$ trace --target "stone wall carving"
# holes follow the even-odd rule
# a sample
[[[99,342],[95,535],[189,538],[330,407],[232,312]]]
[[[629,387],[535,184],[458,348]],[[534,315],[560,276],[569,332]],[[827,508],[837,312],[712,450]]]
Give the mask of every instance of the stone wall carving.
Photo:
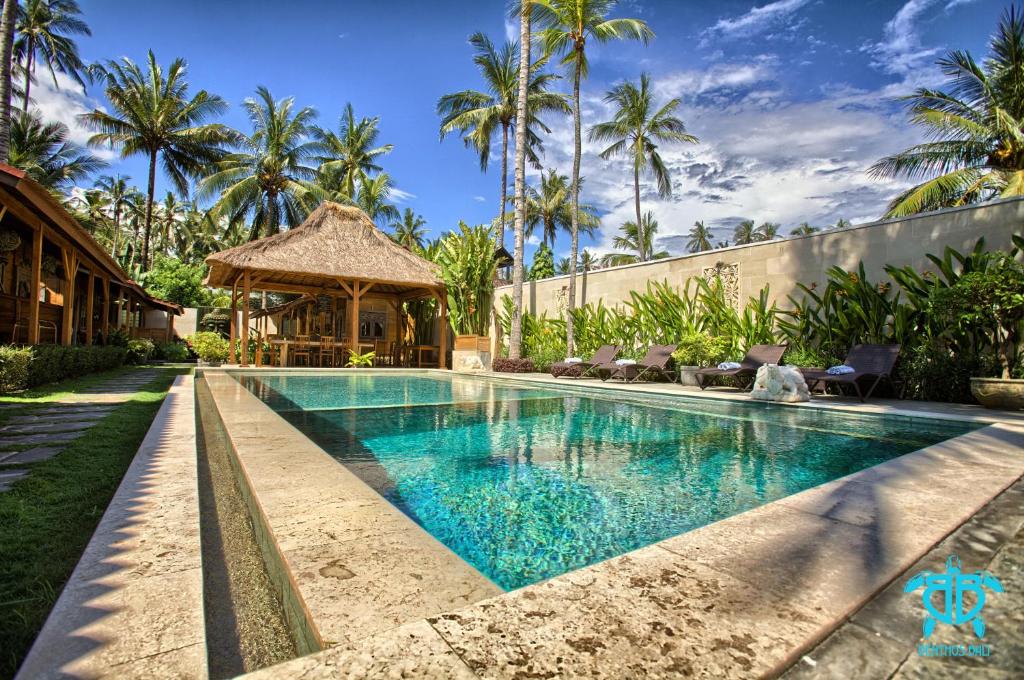
[[[724,288],[725,298],[734,309],[740,309],[740,300],[739,263],[734,263],[728,264],[724,262],[718,262],[712,267],[706,267],[702,269],[703,278],[710,283],[713,283],[716,279],[720,279]]]

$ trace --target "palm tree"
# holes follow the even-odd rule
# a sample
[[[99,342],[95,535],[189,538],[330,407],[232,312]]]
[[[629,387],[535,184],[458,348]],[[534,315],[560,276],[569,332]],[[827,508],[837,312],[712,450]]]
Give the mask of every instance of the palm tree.
[[[390,177],[387,173],[382,172],[374,177],[364,175],[360,178],[358,190],[354,203],[369,216],[371,220],[378,224],[394,221],[400,219],[400,213],[394,205],[388,202],[392,188]]]
[[[30,89],[35,70],[37,59],[41,58],[57,87],[56,71],[69,76],[84,88],[85,84],[81,72],[86,68],[78,53],[78,47],[70,36],[79,35],[91,36],[91,32],[86,23],[80,19],[81,10],[76,0],[26,0],[24,6],[20,8],[17,25],[18,38],[14,46],[14,59],[21,65],[24,72],[23,111],[27,112],[30,99]]]
[[[764,222],[755,229],[755,241],[767,241],[775,239],[778,235],[779,230],[781,225],[769,222]]]
[[[148,268],[151,227],[157,160],[162,160],[164,171],[179,194],[188,195],[188,177],[198,178],[224,156],[223,146],[237,140],[238,134],[219,124],[203,123],[207,119],[224,111],[227,105],[220,97],[201,90],[190,98],[185,77],[186,63],[180,58],[173,61],[165,73],[150,50],[146,72],[128,58],[94,66],[91,71],[104,82],[105,94],[115,113],[108,113],[98,109],[80,116],[81,120],[98,132],[90,140],[90,145],[120,148],[122,159],[142,153],[147,157],[149,166],[141,266],[143,272]]]
[[[442,140],[449,134],[459,131],[466,146],[474,149],[479,156],[481,171],[487,171],[493,139],[500,129],[502,150],[499,215],[499,245],[503,248],[506,219],[507,171],[509,132],[515,124],[518,93],[519,44],[509,40],[499,51],[486,35],[478,32],[470,37],[469,42],[475,49],[474,61],[485,81],[487,91],[467,90],[445,95],[437,102],[437,113],[441,118],[440,135]],[[550,84],[561,76],[541,72],[546,60],[540,59],[531,66],[527,90],[527,154],[532,164],[538,164],[537,153],[542,150],[542,140],[532,129],[535,125],[547,133],[551,131],[538,119],[540,113],[554,111],[567,113],[569,109],[566,95],[546,91]]]
[[[527,125],[521,124],[515,128],[514,204],[513,290],[513,304],[509,343],[509,358],[520,359],[522,340],[522,315],[524,264],[524,238],[527,212],[525,166],[527,155]],[[531,30],[532,8],[528,0],[521,0],[519,4],[520,32],[520,53],[518,83],[518,91],[516,101],[516,119],[520,121],[527,120],[530,74]],[[492,306],[492,323],[495,317]]]
[[[159,207],[159,221],[161,228],[159,235],[159,249],[165,255],[170,255],[170,250],[173,244],[175,235],[186,216],[190,206],[181,202],[173,192],[168,191]]]
[[[658,229],[658,224],[650,210],[643,214],[642,224],[638,227],[636,223],[631,221],[624,223],[620,229],[623,234],[612,239],[614,248],[628,252],[618,253],[609,253],[602,258],[602,266],[614,266],[637,263],[666,258],[671,255],[665,250],[655,250],[655,242]]]
[[[839,218],[833,228],[836,229],[843,229],[852,226],[852,224],[850,221],[843,218]]]
[[[11,103],[13,84],[13,49],[16,20],[19,9],[18,0],[5,0],[0,18],[0,162],[9,163],[11,115]]]
[[[691,229],[688,235],[690,239],[687,244],[688,252],[695,253],[712,249],[711,240],[713,236],[712,230],[704,225],[703,221],[697,221]]]
[[[743,245],[755,242],[757,239],[755,224],[754,220],[745,220],[735,227],[733,237],[735,245]]]
[[[33,179],[48,188],[56,190],[68,189],[107,164],[79,146],[69,141],[69,128],[60,122],[43,123],[39,116],[32,112],[15,114],[12,121],[10,143],[9,164],[23,170]]]
[[[597,269],[599,266],[599,259],[591,251],[584,249],[580,255],[578,268],[584,272],[588,272]]]
[[[98,178],[94,185],[95,189],[103,193],[107,200],[108,210],[112,213],[113,221],[113,234],[111,254],[116,260],[118,256],[122,212],[128,203],[129,189],[128,181],[130,177],[117,175],[113,176],[103,175]],[[135,191],[133,186],[130,191]]]
[[[715,248],[721,249],[722,248],[727,248],[731,245],[730,244],[727,238],[726,240],[719,241],[719,242],[715,244]]]
[[[318,159],[322,162],[319,170],[327,176],[337,180],[337,185],[327,187],[352,201],[356,198],[357,185],[360,180],[372,174],[381,172],[382,168],[378,163],[379,159],[393,150],[393,145],[387,144],[377,146],[379,117],[365,118],[357,120],[351,103],[347,103],[340,118],[339,133],[321,128],[314,128],[313,134],[322,147],[324,155]]]
[[[311,125],[317,113],[310,106],[294,111],[294,99],[290,97],[275,101],[268,89],[260,85],[256,90],[257,97],[245,99],[243,105],[254,129],[250,135],[237,133],[237,151],[226,156],[218,163],[211,174],[200,182],[197,193],[199,198],[218,195],[214,210],[230,219],[237,216],[251,216],[250,240],[278,233],[283,221],[289,228],[302,222],[323,193],[312,183],[318,171],[307,163],[317,157],[321,146],[310,139]]]
[[[412,208],[406,207],[400,220],[394,220],[391,226],[393,230],[392,237],[396,242],[412,250],[423,247],[423,241],[427,231],[424,227],[427,221],[421,216],[415,214]]]
[[[617,0],[528,0],[537,8],[539,22],[542,28],[541,39],[546,55],[562,55],[562,64],[571,69],[573,74],[573,115],[574,143],[573,166],[571,178],[572,238],[570,259],[577,261],[579,245],[579,185],[582,150],[581,127],[581,102],[580,93],[581,81],[589,72],[586,50],[587,41],[591,38],[600,43],[622,39],[637,39],[646,44],[654,35],[646,23],[638,19],[624,18],[608,19],[607,15],[617,4]],[[570,273],[567,304],[570,312],[575,308],[576,276],[574,268]],[[567,334],[567,348],[570,354],[574,349],[573,315],[568,313],[566,326]]]
[[[811,226],[808,222],[804,222],[792,230],[789,234],[798,236],[814,234],[820,231],[820,228]]]
[[[1012,4],[1002,16],[997,32],[990,41],[990,57],[980,66],[967,51],[952,51],[937,62],[948,79],[947,90],[920,88],[902,100],[907,101],[911,122],[922,128],[930,140],[880,160],[868,170],[873,176],[881,178],[906,178],[924,181],[901,193],[889,205],[884,217],[900,217],[924,211],[967,204],[994,198],[1024,195],[1024,89],[1024,17]]]
[[[672,99],[659,109],[654,110],[649,74],[641,74],[639,86],[628,81],[607,92],[604,101],[616,106],[612,120],[594,125],[590,130],[589,140],[610,143],[599,155],[603,160],[618,156],[628,157],[631,161],[633,173],[634,199],[637,223],[641,223],[640,188],[639,184],[641,171],[650,170],[657,184],[658,195],[663,198],[670,198],[672,192],[671,179],[658,150],[657,142],[669,143],[673,142],[698,143],[698,138],[687,133],[683,121],[674,115],[681,102],[679,98]]]
[[[559,230],[569,231],[571,227],[571,207],[569,199],[570,195],[567,176],[558,174],[553,168],[545,174],[542,170],[539,189],[532,187],[526,187],[527,195],[526,235],[531,237],[539,226],[542,230],[541,240],[553,248]],[[589,205],[580,205],[580,229],[583,233],[590,234],[599,226],[600,222],[595,209]]]

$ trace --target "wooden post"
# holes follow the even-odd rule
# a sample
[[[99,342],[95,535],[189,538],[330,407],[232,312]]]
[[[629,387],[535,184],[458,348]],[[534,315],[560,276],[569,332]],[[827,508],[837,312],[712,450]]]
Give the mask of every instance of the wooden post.
[[[447,369],[446,359],[448,340],[448,324],[447,297],[443,290],[438,297],[440,306],[439,352],[439,369]]]
[[[42,227],[34,229],[32,248],[29,310],[28,331],[27,339],[29,344],[34,345],[39,344],[39,321],[41,273],[41,265],[43,241]]]
[[[124,298],[123,288],[119,283],[118,286],[117,316],[115,328],[119,330],[123,330],[124,322],[124,304],[126,300]]]
[[[240,332],[241,350],[241,367],[247,367],[249,358],[248,345],[249,329],[250,319],[249,302],[251,290],[250,285],[250,273],[247,269],[244,274],[243,283],[242,318],[242,323]]]
[[[75,283],[78,266],[78,254],[66,248],[62,252],[65,272],[66,290],[65,289],[62,323],[62,344],[66,346],[71,345],[73,341],[75,328],[74,310],[75,290]]]
[[[229,364],[233,364],[237,363],[236,347],[237,331],[236,311],[237,301],[237,289],[238,279],[236,278],[232,285],[231,300],[229,318],[229,326],[230,332],[229,336],[230,342]]]
[[[170,309],[166,312],[167,316],[167,320],[165,332],[165,342],[170,342],[172,338],[173,322],[173,313]]]
[[[135,303],[133,298],[130,293],[126,296],[127,300],[127,307],[125,321],[128,336],[131,338],[135,338],[134,323],[134,307]]]
[[[359,322],[360,292],[360,282],[356,280],[351,283],[352,293],[352,305],[350,319],[350,346],[351,351],[357,354],[359,353]]]
[[[86,345],[91,345],[93,342],[93,324],[94,302],[95,278],[94,273],[90,270],[88,278],[88,282],[86,302]]]
[[[110,294],[110,281],[108,277],[105,276],[103,286],[103,318],[101,326],[101,331],[105,343],[108,342],[109,328]]]

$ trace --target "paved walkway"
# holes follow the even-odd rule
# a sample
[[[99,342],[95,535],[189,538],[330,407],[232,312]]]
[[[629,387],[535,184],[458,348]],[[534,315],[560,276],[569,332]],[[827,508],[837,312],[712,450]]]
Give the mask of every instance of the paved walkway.
[[[28,474],[30,470],[21,466],[44,461],[62,452],[67,444],[77,439],[119,406],[129,400],[130,396],[157,377],[157,370],[145,369],[118,376],[57,400],[36,404],[9,404],[4,409],[17,413],[4,420],[0,428],[0,492],[6,491],[14,482]]]

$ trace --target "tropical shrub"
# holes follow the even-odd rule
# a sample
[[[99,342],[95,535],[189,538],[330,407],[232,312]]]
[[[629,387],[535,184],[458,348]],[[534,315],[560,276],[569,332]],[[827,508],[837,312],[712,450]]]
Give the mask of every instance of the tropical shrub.
[[[27,387],[33,387],[87,374],[117,368],[125,363],[127,350],[123,347],[109,345],[105,346],[93,345],[83,346],[37,345],[29,348],[32,356],[28,368]]]
[[[140,282],[148,293],[155,297],[188,307],[211,306],[214,295],[203,284],[208,268],[202,263],[186,264],[177,259],[156,253],[152,268],[140,276]]]
[[[955,354],[941,342],[926,342],[905,350],[900,364],[897,381],[903,385],[903,396],[914,399],[944,402],[971,402],[970,380],[971,376],[988,375],[998,371],[998,360],[992,353],[982,354],[967,352]]]
[[[451,232],[442,240],[436,260],[441,267],[441,276],[447,289],[449,322],[454,332],[461,335],[466,334],[487,335],[489,327],[497,262],[495,255],[495,240],[492,228],[481,225],[473,227],[460,223],[458,232]]]
[[[826,368],[840,364],[842,359],[829,355],[817,348],[804,344],[792,344],[788,346],[782,360],[783,364],[792,366]]]
[[[127,345],[127,359],[128,363],[139,365],[144,364],[152,357],[155,352],[156,347],[153,341],[147,338],[137,338],[129,341]]]
[[[528,358],[510,359],[512,358],[495,358],[492,362],[492,370],[496,372],[523,373],[530,373],[538,371],[532,361]]]
[[[678,346],[672,356],[677,366],[714,366],[729,358],[728,352],[731,344],[729,338],[718,336],[713,336],[706,333],[693,333],[685,336],[677,342]]]
[[[7,393],[21,390],[28,386],[29,372],[29,366],[32,359],[32,352],[31,348],[5,345],[0,347],[0,392]]]
[[[226,361],[229,355],[229,342],[218,333],[209,331],[201,331],[186,337],[185,341],[200,360],[210,363],[216,363]]]
[[[126,348],[131,337],[121,328],[110,330],[107,336],[106,343],[108,345],[116,346]]]
[[[163,343],[157,344],[153,357],[176,363],[185,362],[190,360],[191,356],[188,346],[181,342],[172,342]]]
[[[354,350],[350,349],[348,350],[349,358],[346,366],[354,368],[365,367],[372,367],[375,359],[375,352],[371,351],[363,354],[358,353]]]

